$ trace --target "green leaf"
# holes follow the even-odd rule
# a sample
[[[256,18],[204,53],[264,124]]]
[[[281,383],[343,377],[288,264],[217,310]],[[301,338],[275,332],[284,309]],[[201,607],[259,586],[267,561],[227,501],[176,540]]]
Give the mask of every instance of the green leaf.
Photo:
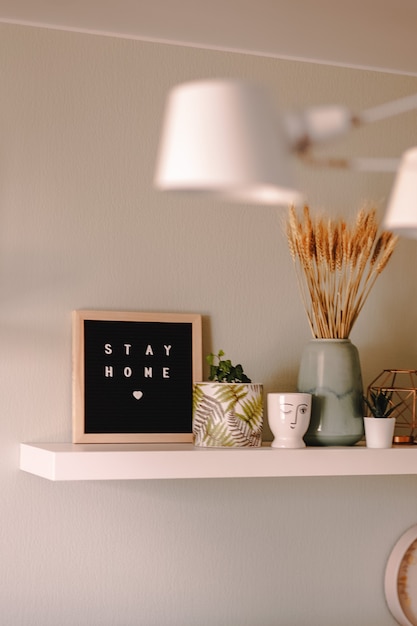
[[[218,355],[211,353],[206,356],[206,360],[210,367],[209,380],[221,382],[251,382],[251,379],[247,377],[243,370],[241,363],[234,367],[230,359],[221,359],[225,354],[223,350],[219,350]],[[217,358],[217,364],[214,363]]]
[[[402,404],[401,402],[396,405],[392,405],[392,399],[393,391],[390,391],[382,389],[372,390],[369,391],[369,398],[364,395],[363,400],[373,416],[377,418],[387,418],[393,413],[396,408]]]

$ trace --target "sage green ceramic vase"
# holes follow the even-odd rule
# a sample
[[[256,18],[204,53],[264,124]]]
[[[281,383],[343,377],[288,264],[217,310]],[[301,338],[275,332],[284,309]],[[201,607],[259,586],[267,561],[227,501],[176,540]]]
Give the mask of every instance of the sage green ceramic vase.
[[[307,445],[314,446],[351,446],[361,440],[364,434],[362,402],[363,389],[360,363],[358,351],[349,339],[313,339],[304,348],[301,359],[298,380],[298,391],[312,394],[312,406],[310,424],[304,439]]]

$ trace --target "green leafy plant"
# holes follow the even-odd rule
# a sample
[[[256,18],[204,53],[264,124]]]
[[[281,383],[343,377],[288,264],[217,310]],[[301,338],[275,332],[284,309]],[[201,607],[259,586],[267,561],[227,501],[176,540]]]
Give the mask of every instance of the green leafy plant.
[[[372,390],[369,391],[369,397],[363,396],[364,402],[369,409],[373,417],[378,418],[389,418],[400,403],[396,405],[392,405],[392,398],[393,392],[382,389],[374,391]]]
[[[222,359],[225,354],[223,350],[219,350],[218,354],[211,353],[206,356],[206,360],[210,367],[209,378],[210,381],[233,383],[250,383],[251,381],[244,372],[241,364],[234,366],[230,360]]]

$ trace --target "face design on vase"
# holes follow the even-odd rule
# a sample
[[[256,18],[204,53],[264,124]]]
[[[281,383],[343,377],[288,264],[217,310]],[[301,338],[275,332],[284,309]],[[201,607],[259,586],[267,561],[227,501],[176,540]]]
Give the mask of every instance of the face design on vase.
[[[280,405],[280,409],[283,420],[287,421],[289,418],[290,420],[288,424],[291,429],[295,429],[298,422],[298,418],[307,414],[309,410],[308,405],[303,403],[297,405],[290,403],[284,403]]]
[[[306,446],[303,437],[308,428],[311,410],[311,394],[305,393],[268,393],[268,412],[269,426],[274,437],[270,447],[277,448],[302,448]]]

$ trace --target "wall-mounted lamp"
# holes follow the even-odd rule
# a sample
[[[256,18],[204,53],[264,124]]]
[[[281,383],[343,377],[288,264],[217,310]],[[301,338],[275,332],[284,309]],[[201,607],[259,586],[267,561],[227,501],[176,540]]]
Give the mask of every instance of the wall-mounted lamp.
[[[336,106],[312,108],[300,114],[280,115],[274,108],[266,93],[259,87],[239,81],[223,80],[209,80],[186,83],[175,87],[170,94],[166,110],[155,180],[156,187],[163,190],[205,192],[224,199],[265,204],[298,204],[304,197],[296,187],[292,174],[289,156],[294,154],[308,162],[321,165],[366,171],[398,171],[386,214],[384,227],[406,236],[417,237],[417,148],[409,149],[401,159],[319,159],[313,153],[313,147],[330,139],[347,133],[353,128],[387,118],[417,108],[417,94],[378,106],[354,115],[346,107]]]
[[[384,227],[395,232],[399,235],[412,238],[417,238],[417,148],[411,148],[403,154],[391,194],[384,220]]]

